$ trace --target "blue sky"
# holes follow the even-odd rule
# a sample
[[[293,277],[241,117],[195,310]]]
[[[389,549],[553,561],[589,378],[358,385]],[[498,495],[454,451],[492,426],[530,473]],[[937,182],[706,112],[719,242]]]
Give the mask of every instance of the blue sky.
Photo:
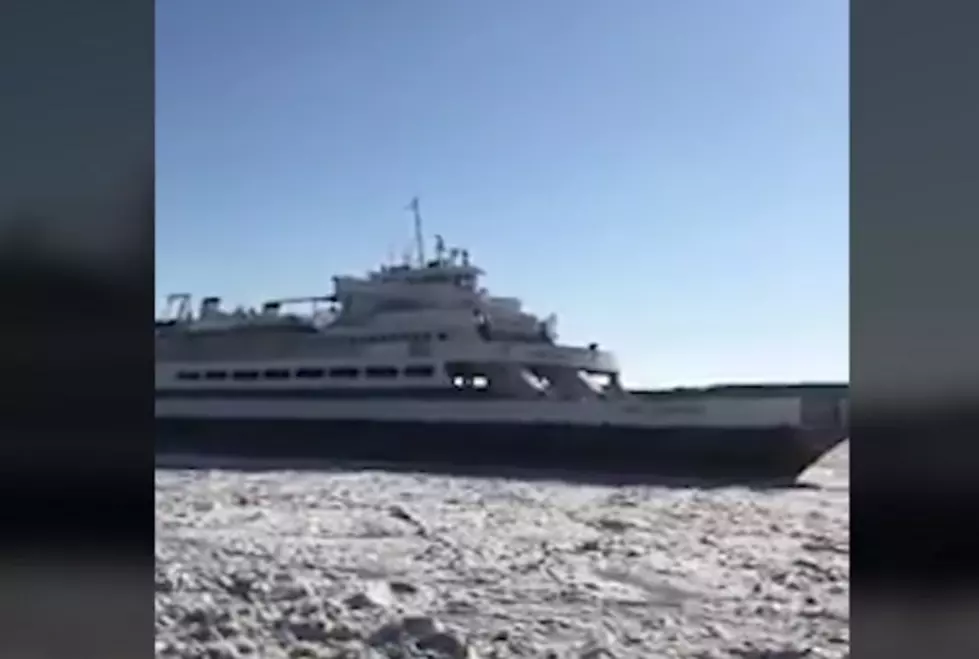
[[[649,386],[735,381],[848,379],[848,123],[848,3],[841,0],[616,0],[376,1],[168,0],[157,3],[157,291],[221,295],[231,303],[257,303],[267,297],[326,293],[334,274],[361,273],[410,244],[413,223],[403,207],[419,194],[428,233],[441,233],[449,244],[468,247],[495,295],[519,295],[534,312],[559,314],[561,340],[596,341],[618,353],[626,383]]]

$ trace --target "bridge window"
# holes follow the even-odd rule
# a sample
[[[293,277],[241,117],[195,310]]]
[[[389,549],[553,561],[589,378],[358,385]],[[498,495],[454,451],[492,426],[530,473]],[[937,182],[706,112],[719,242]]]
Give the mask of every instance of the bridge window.
[[[305,379],[314,379],[323,378],[325,375],[325,370],[321,368],[301,368],[296,370],[295,375],[296,378]]]
[[[348,379],[357,378],[359,374],[358,369],[354,368],[335,368],[329,370],[329,377]]]

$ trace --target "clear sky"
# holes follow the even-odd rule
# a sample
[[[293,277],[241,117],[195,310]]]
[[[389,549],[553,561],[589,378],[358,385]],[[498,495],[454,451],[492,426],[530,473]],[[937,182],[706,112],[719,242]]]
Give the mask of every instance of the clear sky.
[[[415,194],[421,197],[427,232],[469,249],[493,294],[522,297],[532,312],[558,314],[561,340],[597,342],[617,352],[627,384],[649,386],[736,381],[847,380],[848,355],[848,3],[842,0],[499,0],[489,1],[166,0],[157,3],[157,291],[221,295],[231,304],[330,291],[332,275],[361,273],[411,244],[412,222],[404,207]]]

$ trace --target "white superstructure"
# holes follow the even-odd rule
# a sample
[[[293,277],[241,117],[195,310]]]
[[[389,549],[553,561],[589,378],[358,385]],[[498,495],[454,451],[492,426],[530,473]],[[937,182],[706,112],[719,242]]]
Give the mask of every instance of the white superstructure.
[[[493,296],[479,285],[482,273],[464,249],[447,248],[437,236],[434,259],[425,259],[417,205],[415,201],[416,231],[419,235],[417,259],[383,266],[362,276],[335,276],[332,295],[268,301],[258,310],[222,311],[220,298],[204,297],[195,315],[189,294],[170,295],[164,320],[156,323],[156,360],[157,416],[240,417],[390,417],[427,419],[519,418],[593,424],[739,426],[795,425],[801,420],[801,402],[797,397],[751,401],[643,402],[623,390],[615,357],[595,344],[578,347],[557,342],[555,316],[541,318],[527,311],[518,298]],[[298,305],[309,305],[309,310],[290,311]]]

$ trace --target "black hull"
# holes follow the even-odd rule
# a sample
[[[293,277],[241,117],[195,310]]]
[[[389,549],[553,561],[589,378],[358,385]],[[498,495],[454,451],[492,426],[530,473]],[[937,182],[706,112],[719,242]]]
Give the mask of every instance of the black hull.
[[[846,433],[839,430],[817,431],[786,427],[756,429],[699,427],[658,429],[626,427],[500,423],[440,423],[351,420],[257,420],[178,418],[157,418],[156,454],[162,461],[179,456],[215,457],[259,461],[319,460],[407,465],[476,465],[482,467],[583,470],[647,476],[732,482],[790,482],[842,441]]]

